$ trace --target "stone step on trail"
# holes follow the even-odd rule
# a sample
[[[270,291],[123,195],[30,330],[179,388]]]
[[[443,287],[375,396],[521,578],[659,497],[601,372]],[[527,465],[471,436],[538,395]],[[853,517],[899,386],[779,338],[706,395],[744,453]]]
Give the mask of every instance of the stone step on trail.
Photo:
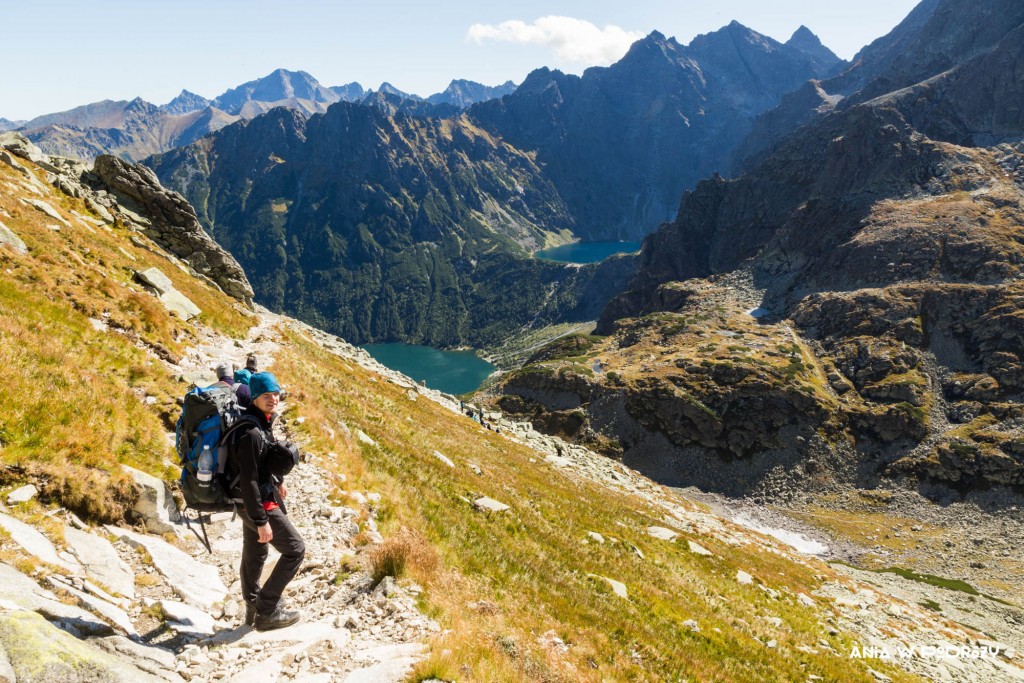
[[[58,567],[70,573],[81,572],[82,568],[73,557],[61,557],[52,543],[41,533],[33,527],[5,513],[0,513],[0,526],[10,534],[11,538],[29,554],[44,562]]]
[[[110,542],[100,536],[71,527],[65,527],[64,536],[71,552],[79,560],[88,576],[117,594],[129,598],[135,598],[134,573],[130,566],[122,560]]]
[[[186,634],[198,637],[209,637],[215,634],[215,622],[212,616],[201,610],[181,602],[166,600],[160,600],[155,603],[155,607],[160,610],[168,627],[178,634]]]
[[[171,588],[188,603],[207,611],[227,597],[228,590],[221,580],[217,568],[199,561],[187,553],[159,538],[145,535],[129,530],[108,525],[106,529],[111,534],[126,541],[133,546],[144,548],[150,555],[156,568],[164,577]]]
[[[343,683],[375,683],[388,680],[401,680],[420,659],[424,650],[424,646],[417,643],[382,646],[357,652],[353,656],[354,661],[362,661],[371,660],[375,663],[352,671],[343,679]]]
[[[68,581],[51,575],[47,580],[55,589],[63,590],[76,598],[82,607],[102,617],[107,621],[116,626],[124,633],[130,637],[135,637],[139,635],[127,613],[115,605],[95,596],[76,588]]]

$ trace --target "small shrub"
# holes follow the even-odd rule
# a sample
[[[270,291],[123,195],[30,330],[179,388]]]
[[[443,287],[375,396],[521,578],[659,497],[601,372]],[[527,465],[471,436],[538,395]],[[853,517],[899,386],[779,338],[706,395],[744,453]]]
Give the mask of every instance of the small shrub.
[[[398,532],[370,551],[371,572],[374,582],[378,583],[387,576],[399,577],[405,574],[407,567],[415,567],[422,571],[429,573],[435,569],[438,561],[436,553],[425,537],[419,533],[403,526]]]

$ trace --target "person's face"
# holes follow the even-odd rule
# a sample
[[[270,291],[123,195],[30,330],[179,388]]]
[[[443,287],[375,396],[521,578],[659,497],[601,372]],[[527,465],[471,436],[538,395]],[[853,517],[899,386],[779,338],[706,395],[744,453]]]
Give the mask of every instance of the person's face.
[[[271,414],[278,405],[280,401],[280,396],[279,392],[266,392],[253,399],[253,405],[266,414]]]

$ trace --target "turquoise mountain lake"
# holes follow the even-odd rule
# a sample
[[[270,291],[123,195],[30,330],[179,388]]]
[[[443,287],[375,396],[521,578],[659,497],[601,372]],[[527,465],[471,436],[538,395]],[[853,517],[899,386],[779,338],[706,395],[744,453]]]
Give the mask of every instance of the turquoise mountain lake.
[[[539,258],[556,261],[580,264],[594,263],[602,261],[612,255],[620,253],[632,253],[640,250],[641,244],[637,242],[615,241],[575,243],[538,251],[534,254]]]
[[[429,388],[456,395],[467,393],[476,390],[481,384],[496,368],[492,365],[471,351],[446,351],[424,346],[411,345],[400,343],[372,344],[363,347],[376,361],[389,368],[405,374],[417,382],[424,382]]]

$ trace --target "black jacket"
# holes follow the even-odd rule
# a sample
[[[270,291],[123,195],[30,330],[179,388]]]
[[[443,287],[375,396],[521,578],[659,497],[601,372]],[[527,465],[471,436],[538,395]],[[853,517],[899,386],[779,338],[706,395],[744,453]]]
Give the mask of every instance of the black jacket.
[[[273,415],[269,421],[262,411],[251,405],[242,414],[255,423],[249,426],[239,428],[241,433],[235,442],[235,458],[239,472],[239,486],[246,513],[258,527],[268,523],[268,517],[263,506],[263,502],[274,502],[280,504],[271,475],[260,467],[265,448],[275,441],[272,430]]]

